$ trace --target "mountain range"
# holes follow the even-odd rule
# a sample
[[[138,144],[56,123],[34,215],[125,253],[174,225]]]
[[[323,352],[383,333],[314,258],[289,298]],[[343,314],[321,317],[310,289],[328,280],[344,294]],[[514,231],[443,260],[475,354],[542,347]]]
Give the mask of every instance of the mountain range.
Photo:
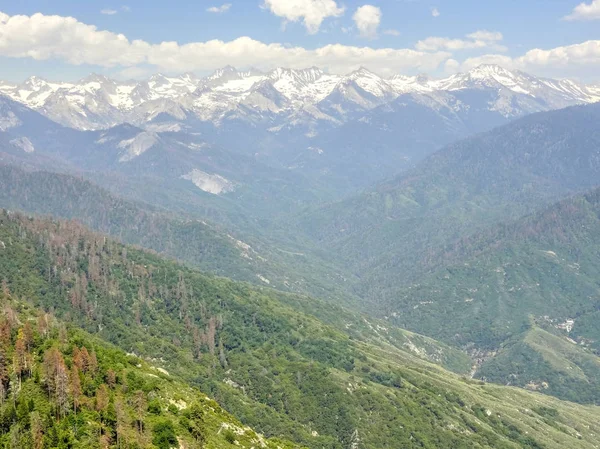
[[[305,233],[360,272],[364,285],[378,286],[376,296],[380,296],[389,276],[394,276],[397,281],[410,279],[414,272],[427,266],[416,262],[427,260],[429,252],[453,239],[458,239],[490,224],[515,219],[567,196],[598,186],[600,137],[596,124],[600,118],[600,103],[529,115],[487,132],[450,144],[425,159],[414,168],[349,198],[306,211],[290,220]],[[371,274],[379,280],[371,282],[366,280]]]
[[[256,70],[239,71],[229,66],[204,79],[188,73],[178,77],[156,75],[145,81],[115,81],[100,75],[92,75],[76,83],[49,82],[34,76],[20,85],[0,83],[0,94],[15,101],[12,106],[4,105],[0,128],[13,133],[24,122],[42,122],[38,119],[18,120],[19,112],[7,110],[20,104],[67,128],[81,131],[66,138],[52,136],[64,142],[78,142],[75,151],[100,145],[113,147],[113,170],[129,172],[147,150],[160,147],[172,153],[196,152],[195,158],[210,147],[219,148],[218,154],[229,152],[238,165],[263,165],[278,169],[279,173],[249,173],[251,180],[299,176],[322,188],[317,195],[321,201],[343,196],[409,169],[433,152],[454,141],[495,127],[527,114],[600,101],[600,88],[571,81],[538,78],[518,71],[510,71],[494,65],[482,65],[466,73],[439,80],[424,76],[383,78],[363,68],[345,76],[328,74],[317,68],[303,70],[277,69],[265,74]],[[230,168],[213,162],[211,167],[194,166],[176,175],[214,194],[229,194],[248,184],[248,179],[232,176]],[[37,148],[29,134],[22,132],[11,141],[30,153]],[[311,192],[296,192],[301,202],[314,197],[315,189]],[[251,210],[261,203],[253,202]],[[66,134],[64,130],[52,133]]]
[[[469,89],[494,89],[498,94],[489,107],[506,117],[514,117],[538,110],[554,109],[578,103],[594,102],[600,99],[600,88],[565,80],[554,80],[537,78],[518,71],[512,72],[495,65],[482,65],[466,73],[457,74],[444,79],[434,80],[424,75],[411,77],[398,75],[385,79],[364,68],[346,75],[331,75],[316,67],[300,70],[280,68],[264,73],[257,70],[239,71],[232,67],[226,67],[203,79],[190,73],[174,77],[157,74],[144,81],[117,81],[95,73],[75,83],[51,82],[34,76],[20,84],[0,83],[0,92],[66,126],[85,130],[108,128],[125,122],[157,129],[164,128],[166,115],[174,122],[192,119],[220,124],[228,120],[243,119],[260,123],[267,117],[267,121],[287,126],[305,125],[311,121],[338,124],[360,113],[394,100],[404,94],[430,94],[434,92],[454,92]],[[437,101],[444,103],[443,99],[432,97]],[[269,131],[277,132],[276,126]]]

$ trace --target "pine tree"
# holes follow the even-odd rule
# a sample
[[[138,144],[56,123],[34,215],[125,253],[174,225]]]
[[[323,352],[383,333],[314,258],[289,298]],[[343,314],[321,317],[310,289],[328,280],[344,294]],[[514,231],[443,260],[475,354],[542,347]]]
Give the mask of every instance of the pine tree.
[[[226,358],[224,346],[222,340],[223,339],[219,339],[219,359],[221,366],[223,369],[227,368],[228,363]]]
[[[79,371],[77,365],[73,364],[71,371],[70,379],[71,383],[71,392],[73,400],[73,406],[74,412],[76,415],[81,403],[82,391],[81,383]]]
[[[108,385],[110,389],[114,389],[116,385],[116,374],[114,370],[110,369],[109,368],[106,374],[106,380]]]
[[[101,384],[98,388],[96,392],[95,402],[96,406],[96,410],[101,413],[105,412],[107,410],[109,402],[109,393],[106,384]]]
[[[206,428],[204,416],[204,412],[200,406],[195,402],[190,408],[188,430],[192,436],[198,444],[199,448],[203,448],[206,440]]]
[[[61,417],[65,417],[68,412],[69,406],[68,396],[69,386],[69,377],[68,373],[67,368],[61,355],[58,361],[55,377],[56,399],[57,405]]]
[[[133,400],[133,406],[135,411],[137,428],[140,435],[143,433],[143,421],[147,408],[147,403],[146,398],[144,392],[138,390],[135,393]]]
[[[92,351],[89,358],[89,370],[91,375],[94,376],[97,374],[98,370],[98,363],[95,351],[92,350]]]
[[[33,449],[43,449],[44,445],[44,424],[42,419],[40,415],[37,411],[33,411],[30,415],[30,427],[31,437],[33,445]]]
[[[126,417],[125,406],[121,398],[117,398],[115,401],[116,428],[116,439],[117,447],[120,448],[123,442],[123,438],[127,424],[126,421]]]
[[[0,348],[0,407],[4,406],[4,400],[5,400],[8,389],[10,377],[9,376],[9,371],[5,354],[4,355],[4,350]]]
[[[15,344],[14,359],[14,365],[13,369],[16,376],[18,380],[18,388],[20,389],[21,384],[23,375],[27,368],[26,346],[24,340],[22,336],[22,331],[20,328],[19,332],[19,336]]]

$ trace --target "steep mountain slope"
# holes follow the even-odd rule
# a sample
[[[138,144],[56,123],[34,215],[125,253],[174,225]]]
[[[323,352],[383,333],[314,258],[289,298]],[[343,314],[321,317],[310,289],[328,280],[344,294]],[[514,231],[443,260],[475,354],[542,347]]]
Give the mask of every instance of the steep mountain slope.
[[[597,443],[599,408],[578,406],[538,394],[461,379],[417,357],[396,348],[387,331],[339,309],[325,315],[346,322],[345,333],[316,319],[312,314],[298,312],[298,308],[312,309],[319,302],[303,297],[293,297],[204,276],[141,251],[123,247],[72,224],[43,222],[3,213],[0,225],[0,267],[6,279],[5,290],[40,307],[54,309],[57,316],[69,319],[145,359],[154,358],[152,364],[200,385],[245,424],[253,424],[267,435],[295,436],[296,440],[311,447],[343,448],[355,445],[378,448],[402,445],[409,447],[492,447],[497,448],[538,447],[557,448],[561,447],[592,448]]]
[[[0,119],[5,131],[0,133],[0,156],[8,163],[65,173],[76,173],[89,179],[116,193],[179,211],[201,211],[199,216],[205,218],[218,218],[223,222],[242,224],[245,217],[269,216],[276,212],[286,212],[308,203],[319,202],[332,196],[332,191],[321,183],[310,181],[300,174],[284,169],[270,167],[252,158],[208,142],[197,135],[178,132],[151,132],[129,125],[122,125],[103,131],[84,132],[62,127],[34,111],[6,98],[0,98]]]
[[[164,209],[144,203],[130,201],[114,195],[81,178],[42,171],[26,171],[14,166],[0,165],[0,206],[7,209],[77,220],[93,229],[113,236],[123,242],[148,248],[162,254],[191,264],[205,271],[235,279],[269,286],[285,291],[306,292],[324,299],[335,299],[347,303],[359,301],[350,296],[338,284],[347,275],[315,258],[301,252],[297,246],[279,244],[272,240],[266,241],[253,232],[236,232],[184,214],[174,214]]]
[[[245,447],[291,448],[300,447],[281,440],[268,440],[241,424],[205,395],[159,368],[132,354],[128,354],[80,330],[69,329],[52,315],[35,309],[13,296],[5,285],[4,291],[0,293],[2,338],[0,342],[0,445],[25,449],[44,447],[135,447],[143,448],[200,447],[210,448]],[[5,363],[14,358],[15,363]]]
[[[496,226],[441,248],[431,254],[426,263],[429,270],[445,270],[450,266],[455,273],[459,268],[474,275],[472,282],[476,282],[486,276],[492,277],[499,273],[498,279],[513,296],[526,295],[523,299],[516,301],[520,307],[525,307],[516,323],[512,317],[498,327],[505,328],[509,321],[513,331],[527,322],[529,314],[548,317],[553,321],[563,323],[577,316],[595,312],[595,291],[598,266],[594,255],[598,244],[597,240],[600,191],[596,189],[588,194],[565,200],[541,212],[518,220],[514,223]],[[535,287],[509,290],[508,280]],[[496,310],[489,315],[500,321],[505,320]],[[589,344],[597,350],[600,346],[590,338]],[[580,340],[588,337],[571,334]],[[467,277],[458,277],[470,282]],[[452,285],[453,281],[441,284]],[[560,299],[569,296],[569,301]]]
[[[55,150],[55,143],[62,147],[71,145],[81,133],[71,129],[61,126],[37,112],[23,105],[4,96],[0,96],[0,134],[4,140],[10,141],[16,150],[26,154],[30,154],[40,150],[52,154]]]
[[[362,114],[360,118],[324,132],[312,139],[308,150],[294,153],[293,167],[305,173],[320,177],[330,182],[345,182],[349,191],[371,186],[375,183],[409,169],[424,158],[444,146],[460,139],[507,123],[513,118],[511,114],[502,114],[489,107],[496,99],[496,90],[465,88],[459,90],[404,94],[392,101]],[[536,112],[545,108],[532,107],[530,112]],[[523,111],[516,115],[524,115]]]
[[[299,221],[305,232],[326,248],[340,261],[348,261],[355,273],[361,273],[365,296],[373,299],[385,296],[386,292],[420,275],[420,262],[439,246],[460,238],[484,226],[524,215],[571,193],[588,189],[599,184],[600,136],[597,125],[600,115],[600,104],[532,115],[487,133],[455,143],[434,154],[412,171],[361,195],[305,214]]]
[[[462,347],[493,352],[486,356],[478,374],[492,380],[523,386],[543,386],[546,392],[572,400],[600,401],[600,345],[595,321],[600,309],[599,292],[600,265],[597,256],[600,243],[600,189],[588,194],[563,201],[535,215],[465,238],[430,255],[429,268],[436,267],[433,274],[406,288],[391,292],[378,307],[394,323]]]
[[[600,358],[590,351],[577,345],[573,340],[563,335],[555,335],[556,329],[548,329],[552,332],[533,326],[523,334],[507,343],[491,358],[483,363],[477,371],[476,376],[485,380],[512,385],[516,385],[550,394],[565,399],[580,402],[599,402],[600,380]]]
[[[306,204],[320,201],[331,196],[326,188],[316,183],[312,183],[300,174],[267,166],[251,157],[232,152],[192,135],[168,132],[154,133],[124,125],[93,136],[95,145],[88,150],[69,157],[69,162],[81,168],[88,177],[108,188],[128,191],[130,196],[149,202],[158,203],[165,207],[192,210],[204,207],[216,209],[214,213],[229,214],[232,222],[232,215],[267,216],[275,212],[286,212]]]

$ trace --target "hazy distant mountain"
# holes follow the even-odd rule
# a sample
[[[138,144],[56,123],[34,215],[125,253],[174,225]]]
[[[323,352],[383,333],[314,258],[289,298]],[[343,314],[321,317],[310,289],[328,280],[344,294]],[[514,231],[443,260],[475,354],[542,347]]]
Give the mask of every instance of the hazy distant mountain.
[[[538,78],[518,71],[510,71],[494,65],[482,65],[468,72],[437,81],[424,75],[411,77],[397,75],[386,79],[362,67],[346,76],[329,74],[316,67],[300,70],[278,68],[267,73],[256,70],[241,71],[228,66],[203,79],[190,74],[174,77],[157,74],[144,81],[116,81],[100,75],[91,75],[75,83],[53,82],[33,77],[18,85],[0,82],[0,93],[67,127],[83,130],[101,130],[128,123],[152,133],[185,132],[202,135],[203,140],[258,159],[267,164],[318,178],[342,192],[363,187],[409,168],[434,151],[451,142],[531,113],[600,101],[600,88],[568,81]],[[9,126],[11,118],[6,118],[0,126]]]
[[[507,117],[520,115],[538,110],[554,109],[580,103],[594,102],[600,99],[597,87],[583,85],[567,80],[559,81],[539,78],[517,71],[509,71],[495,65],[483,65],[466,73],[439,80],[432,80],[424,76],[414,77],[395,76],[385,79],[363,68],[345,76],[328,74],[317,68],[298,70],[279,68],[266,73],[255,70],[239,71],[232,67],[221,69],[205,79],[190,74],[174,77],[157,74],[144,81],[115,81],[101,75],[91,75],[75,83],[51,82],[33,76],[21,84],[0,83],[0,93],[41,112],[48,117],[64,125],[81,129],[93,129],[106,128],[125,122],[141,125],[150,122],[163,112],[178,120],[183,120],[189,114],[200,120],[220,123],[233,113],[249,117],[267,111],[274,114],[274,120],[296,116],[301,111],[325,121],[338,123],[352,117],[352,112],[366,111],[395,99],[402,94],[471,89],[494,89],[497,95],[488,107]]]
[[[394,288],[413,279],[428,269],[427,260],[438,247],[470,234],[486,225],[519,217],[562,197],[600,185],[600,133],[597,124],[600,119],[600,103],[532,115],[485,133],[452,144],[430,156],[414,169],[363,194],[326,206],[304,215],[299,221],[305,232],[334,257],[350,266],[361,278],[364,295],[378,301],[394,293]]]

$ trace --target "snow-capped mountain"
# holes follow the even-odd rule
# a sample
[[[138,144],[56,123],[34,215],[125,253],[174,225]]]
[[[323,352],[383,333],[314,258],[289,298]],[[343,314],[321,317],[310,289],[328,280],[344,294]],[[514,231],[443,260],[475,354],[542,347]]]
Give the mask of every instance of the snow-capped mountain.
[[[305,202],[322,189],[329,195],[346,195],[409,168],[433,152],[458,139],[485,131],[526,114],[600,100],[600,86],[587,86],[567,80],[544,79],[494,66],[484,66],[437,81],[425,75],[382,77],[364,68],[345,75],[330,74],[315,67],[303,70],[278,69],[267,72],[255,70],[240,71],[228,66],[203,79],[190,74],[175,77],[157,74],[144,81],[119,81],[95,74],[73,83],[53,82],[33,77],[20,84],[0,83],[0,162],[81,174],[110,189],[133,192],[142,201],[174,201],[187,209],[189,200],[199,208],[219,204],[217,213],[229,212],[232,200],[238,198],[241,207],[264,208],[265,214],[272,206],[266,198],[272,198],[280,209]]]
[[[390,102],[406,93],[431,93],[437,91],[481,90],[489,89],[495,91],[497,98],[490,102],[490,108],[508,117],[518,116],[539,110],[553,109],[581,103],[600,101],[600,87],[583,85],[569,80],[557,80],[538,78],[519,71],[510,71],[494,65],[482,65],[466,73],[457,74],[441,80],[435,80],[423,75],[409,77],[400,75],[384,78],[364,68],[344,76],[329,74],[316,67],[300,70],[279,68],[266,73],[255,69],[240,71],[232,67],[226,67],[203,79],[190,74],[174,77],[157,74],[144,81],[116,81],[101,75],[92,75],[74,83],[50,82],[34,76],[19,85],[0,82],[0,93],[37,111],[60,124],[79,129],[101,129],[127,122],[144,127],[155,127],[157,119],[164,126],[174,126],[164,122],[181,122],[192,119],[220,124],[224,120],[235,118],[253,122],[269,122],[269,128],[282,129],[277,125],[300,126],[320,121],[339,125],[361,113]]]
[[[600,96],[589,87],[570,80],[559,80],[540,78],[518,71],[510,71],[496,65],[481,65],[466,73],[460,73],[434,83],[435,89],[448,91],[470,89],[474,88],[483,89],[487,88],[496,89],[512,94],[520,94],[530,97],[547,104],[548,109],[557,109],[579,103],[592,103],[600,100]]]

